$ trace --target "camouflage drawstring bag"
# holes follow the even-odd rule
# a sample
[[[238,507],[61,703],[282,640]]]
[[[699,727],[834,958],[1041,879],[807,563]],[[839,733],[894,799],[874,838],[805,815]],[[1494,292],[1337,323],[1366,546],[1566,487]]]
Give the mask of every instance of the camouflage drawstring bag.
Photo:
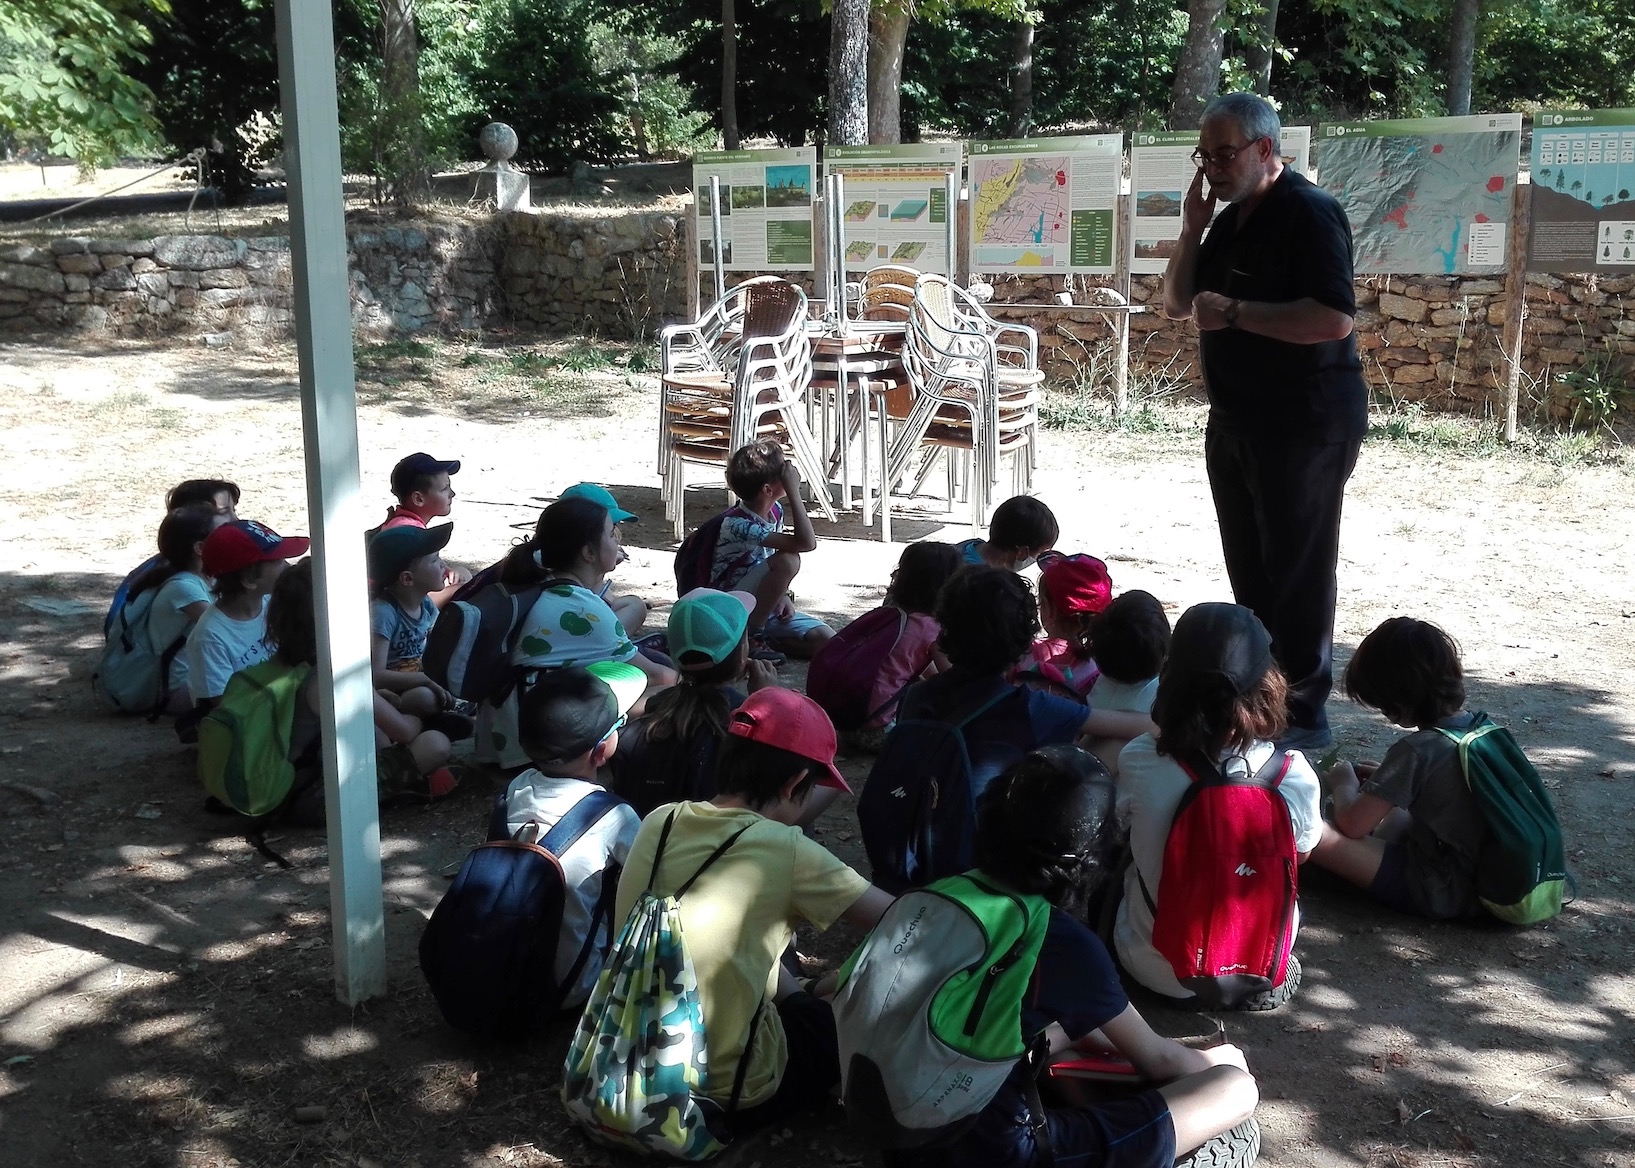
[[[678,913],[679,898],[747,829],[740,829],[714,850],[695,873],[670,896],[656,897],[651,888],[675,817],[672,811],[661,833],[646,891],[634,904],[586,1004],[565,1061],[562,1100],[569,1114],[596,1140],[619,1147],[697,1162],[720,1153],[732,1139],[727,1125],[739,1099],[760,1016],[757,1009],[726,1109],[703,1094],[710,1063],[695,970],[687,951]]]

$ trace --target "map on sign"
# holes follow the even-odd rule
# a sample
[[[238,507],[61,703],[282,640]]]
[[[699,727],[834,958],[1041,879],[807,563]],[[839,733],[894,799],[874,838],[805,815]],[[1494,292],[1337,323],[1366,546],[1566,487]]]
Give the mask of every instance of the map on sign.
[[[1528,266],[1534,271],[1625,273],[1635,271],[1635,109],[1613,110],[1544,110],[1534,115],[1531,200]]]
[[[948,244],[949,216],[948,179],[951,174],[957,183],[963,161],[963,142],[937,142],[888,146],[830,146],[825,149],[824,172],[843,176],[842,245],[847,271],[866,270],[886,264],[906,265],[943,274],[952,273]]]
[[[782,149],[700,152],[694,159],[695,214],[700,264],[713,265],[716,244],[713,233],[710,178],[716,178],[721,195],[722,259],[725,269],[755,271],[808,271],[815,267],[812,216],[813,179],[816,166],[815,147]]]
[[[1513,190],[1519,170],[1521,114],[1509,114],[1322,125],[1318,165],[1320,184],[1343,205],[1353,230],[1357,274],[1421,274],[1496,273],[1505,269]]]
[[[1115,210],[1122,157],[1122,135],[1115,134],[1081,137],[971,142],[969,170],[971,208],[970,255],[972,271],[995,273],[1109,273],[1113,271]]]

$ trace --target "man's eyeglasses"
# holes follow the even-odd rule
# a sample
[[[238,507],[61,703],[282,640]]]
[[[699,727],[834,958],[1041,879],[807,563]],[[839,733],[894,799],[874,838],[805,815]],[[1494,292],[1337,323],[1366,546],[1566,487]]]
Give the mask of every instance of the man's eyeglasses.
[[[1248,149],[1262,139],[1256,138],[1237,146],[1226,146],[1213,151],[1205,151],[1200,148],[1194,150],[1190,156],[1195,165],[1202,167],[1212,167],[1218,169],[1229,167],[1239,154]]]

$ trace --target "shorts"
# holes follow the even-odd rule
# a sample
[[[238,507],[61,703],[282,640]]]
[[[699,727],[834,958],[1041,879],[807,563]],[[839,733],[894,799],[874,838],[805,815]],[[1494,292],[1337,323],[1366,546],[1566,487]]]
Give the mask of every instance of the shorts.
[[[1378,869],[1367,890],[1375,900],[1397,911],[1409,914],[1419,915],[1409,891],[1407,845],[1402,839],[1387,844]]]
[[[1049,1109],[1047,1113],[1054,1164],[1059,1168],[1171,1168],[1175,1159],[1175,1129],[1165,1099],[1159,1091],[1151,1089],[1123,1098],[1110,1098],[1093,1106]],[[887,1152],[885,1157],[888,1168],[1030,1168],[1044,1159],[1029,1122],[1031,1117],[1019,1071],[1014,1073],[969,1129],[953,1142],[907,1152]]]
[[[796,991],[775,1005],[785,1034],[787,1059],[781,1080],[773,1096],[763,1103],[737,1110],[731,1121],[732,1130],[740,1133],[775,1122],[804,1110],[823,1105],[840,1081],[838,1037],[831,1004],[803,991]]]
[[[820,618],[796,611],[790,617],[769,619],[761,632],[769,643],[803,641],[812,632],[821,628],[829,628],[830,636],[835,632]],[[731,585],[731,590],[755,593],[765,578],[770,557],[748,570],[738,581]]]

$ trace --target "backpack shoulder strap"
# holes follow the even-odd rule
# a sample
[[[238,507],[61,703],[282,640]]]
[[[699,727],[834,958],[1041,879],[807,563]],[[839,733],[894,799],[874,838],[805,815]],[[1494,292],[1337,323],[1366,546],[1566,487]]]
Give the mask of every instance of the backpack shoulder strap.
[[[688,880],[681,885],[672,896],[678,899],[684,895],[701,876],[743,835],[756,824],[752,823],[744,826],[731,835],[711,853]]]
[[[952,728],[963,736],[965,727],[1006,699],[1012,697],[1017,692],[1016,688],[1006,683],[1000,687],[999,691],[981,703],[963,717],[951,723]]]
[[[559,858],[576,844],[590,829],[623,801],[609,791],[598,789],[585,795],[553,826],[539,842],[541,846]]]

